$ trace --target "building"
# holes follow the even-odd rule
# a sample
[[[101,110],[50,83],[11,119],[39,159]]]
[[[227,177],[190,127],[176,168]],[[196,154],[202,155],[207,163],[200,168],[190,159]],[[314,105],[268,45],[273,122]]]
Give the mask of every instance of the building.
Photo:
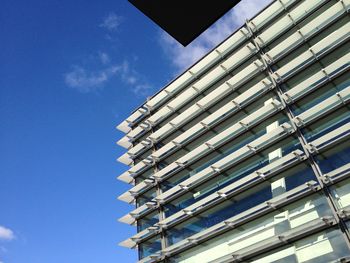
[[[190,68],[147,101],[117,127],[127,134],[117,142],[128,151],[117,160],[131,167],[117,178],[131,185],[131,189],[118,198],[123,201],[136,204],[136,208],[121,218],[121,222],[137,226],[137,234],[122,242],[122,246],[139,249],[140,262],[182,262],[186,263],[223,262],[306,262],[311,263],[350,262],[350,138],[350,70],[350,19],[349,14],[350,0],[278,0],[273,2]]]

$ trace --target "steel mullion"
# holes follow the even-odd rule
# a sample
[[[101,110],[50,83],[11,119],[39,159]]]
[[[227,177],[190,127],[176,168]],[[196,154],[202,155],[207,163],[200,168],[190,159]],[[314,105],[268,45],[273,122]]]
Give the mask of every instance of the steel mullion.
[[[322,179],[323,174],[321,170],[315,160],[313,155],[309,153],[309,152],[306,146],[307,142],[300,129],[295,123],[293,119],[295,117],[288,103],[284,100],[283,96],[283,92],[281,88],[281,84],[285,82],[282,78],[278,84],[272,75],[274,72],[271,67],[271,65],[266,62],[264,58],[264,52],[257,43],[253,39],[253,43],[257,49],[261,59],[265,66],[265,70],[268,74],[276,89],[276,92],[283,106],[283,110],[286,114],[294,130],[311,166],[311,167],[315,174],[318,182],[319,183],[333,214],[334,217],[341,230],[343,236],[349,249],[350,249],[350,234],[343,219],[339,216],[339,212],[327,185],[325,185]],[[248,20],[246,20],[246,25],[252,36],[257,36],[251,29],[248,24]],[[289,16],[290,20],[291,19],[296,30],[300,30],[299,25]],[[310,48],[311,48],[309,41],[303,38],[303,42]],[[324,67],[320,60],[316,56],[316,63],[320,64],[323,69]],[[285,8],[286,15],[289,14]]]

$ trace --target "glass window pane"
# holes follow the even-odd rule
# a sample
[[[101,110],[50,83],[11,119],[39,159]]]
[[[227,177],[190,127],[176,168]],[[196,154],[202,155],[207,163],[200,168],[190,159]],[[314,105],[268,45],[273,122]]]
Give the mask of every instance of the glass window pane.
[[[310,142],[319,138],[328,133],[340,127],[345,124],[350,122],[350,111],[348,107],[345,107],[338,109],[332,113],[322,118],[302,129],[302,133],[303,133],[308,142]]]
[[[237,252],[242,249],[277,235],[280,235],[289,230],[293,229],[313,220],[326,216],[331,216],[332,213],[324,196],[319,194],[315,194],[294,203],[253,221],[249,223],[245,224],[209,240],[192,249],[190,249],[179,254],[172,258],[171,262],[181,262],[192,263],[214,261],[223,256]],[[280,261],[283,262],[290,262],[288,261]]]
[[[175,243],[225,220],[272,198],[306,182],[311,180],[315,180],[315,176],[310,166],[305,163],[302,163],[290,169],[271,179],[259,184],[259,185],[217,205],[216,206],[197,215],[193,218],[173,227],[167,231],[167,237],[169,245]],[[176,209],[173,207],[172,211]]]
[[[323,173],[328,173],[350,162],[350,142],[349,140],[338,144],[327,150],[323,152],[322,152],[316,156],[316,161],[320,167]]]
[[[165,215],[167,217],[188,206],[206,197],[216,191],[236,181],[265,166],[271,162],[276,154],[280,157],[284,156],[297,149],[301,149],[300,144],[298,139],[291,136],[288,138],[284,139],[280,142],[271,146],[250,158],[235,165],[231,168],[216,176],[205,183],[197,187],[190,192],[165,205]]]
[[[336,260],[350,255],[350,252],[341,233],[339,229],[332,229],[330,230],[324,231],[298,241],[294,242],[293,245],[286,247],[282,249],[266,253],[266,256],[263,256],[251,262],[258,263],[327,263],[332,262]]]
[[[159,222],[159,216],[158,211],[154,212],[153,212],[138,220],[137,223],[137,228],[138,232],[140,232],[145,229]]]
[[[190,141],[184,148],[177,151],[170,156],[164,159],[165,162],[170,163],[176,160],[185,154],[191,149],[193,149],[203,143],[207,141],[234,124],[238,122],[249,115],[263,107],[265,102],[272,98],[279,100],[273,92],[270,92],[260,97],[258,100],[251,104],[246,106],[242,110],[237,112],[225,120],[219,123],[212,128],[208,131],[204,132],[199,138],[194,139],[193,138],[191,142],[190,136],[187,141]],[[191,127],[179,131],[179,135]],[[167,140],[173,139],[176,137],[168,136]]]
[[[161,242],[159,234],[158,236],[152,238],[138,245],[139,255],[140,258],[143,258],[153,254],[161,250]]]
[[[143,172],[135,178],[135,183],[138,184],[145,180],[146,179],[150,177],[150,175],[154,174],[153,173],[153,169],[151,168]]]
[[[331,187],[331,192],[334,199],[338,208],[339,209],[343,209],[350,205],[350,179],[343,181],[336,184]]]
[[[157,196],[156,191],[156,190],[157,189],[153,188],[140,195],[136,198],[136,202],[138,207],[141,206],[146,203],[150,201],[155,197]]]

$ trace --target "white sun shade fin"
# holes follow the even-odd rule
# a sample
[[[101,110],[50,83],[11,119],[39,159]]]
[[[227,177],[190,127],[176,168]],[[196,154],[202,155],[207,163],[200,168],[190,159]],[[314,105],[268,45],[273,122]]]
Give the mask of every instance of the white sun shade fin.
[[[217,54],[224,56],[233,49],[250,37],[249,32],[246,28],[242,27],[241,29],[231,36],[219,46],[205,57],[204,56],[202,64],[199,62],[170,84],[162,91],[145,103],[145,107],[149,109],[155,109],[160,106],[165,99],[171,98],[174,93],[184,88],[192,79],[195,76],[208,68],[208,66],[217,63]],[[274,17],[283,12],[284,8],[287,8],[296,1],[294,0],[284,0],[280,2],[277,1],[269,6],[267,9],[258,16],[251,20],[249,25],[253,31],[258,30]],[[291,12],[291,15],[295,21],[299,21],[301,19],[325,1],[311,1],[314,2],[310,5],[303,3],[297,8]],[[125,130],[125,126],[128,131],[128,123],[132,123],[139,119],[141,112],[137,111],[119,126],[120,128]],[[280,26],[286,23],[282,18],[277,28],[285,28]],[[306,8],[306,12],[302,13],[298,12],[300,8]],[[273,32],[275,31],[268,28],[263,32]],[[270,37],[270,41],[276,37],[277,35]],[[265,38],[265,42],[267,42]]]
[[[288,91],[283,94],[284,99],[289,103],[290,103],[304,96],[314,90],[318,87],[322,85],[322,84],[349,70],[350,66],[350,54],[347,54],[342,57],[325,68],[321,71],[317,72],[313,75],[292,88],[292,89]]]
[[[148,165],[144,162],[143,163],[142,161],[138,163],[129,169],[129,173],[130,171],[131,173],[136,175],[137,174],[143,170],[145,168],[150,166]]]
[[[159,260],[160,260],[162,256],[162,252],[158,251],[160,252],[157,252],[149,256],[145,257],[138,261],[136,262],[139,263],[152,263],[159,262]]]
[[[133,138],[131,140],[133,141],[139,137],[146,129],[144,129],[142,124],[143,123],[139,124],[136,128],[132,130],[127,134],[129,138]]]
[[[119,124],[116,128],[121,131],[125,133],[128,133],[131,129],[131,128],[128,122],[127,121],[123,121],[123,122]]]
[[[344,165],[326,174],[325,174],[321,177],[323,182],[326,184],[333,184],[338,182],[339,181],[350,177],[350,163],[348,163]]]
[[[307,51],[302,54],[292,61],[280,69],[275,73],[275,77],[277,81],[281,78],[286,78],[291,75],[292,75],[294,71],[299,70],[301,64],[303,68],[303,63],[306,59],[306,61],[311,61],[315,59],[315,56],[317,56],[323,52],[333,48],[338,44],[342,42],[349,37],[349,33],[347,29],[350,25],[347,24],[335,32],[312,47],[311,51]]]
[[[243,147],[220,160],[215,163],[211,166],[195,174],[186,180],[182,182],[179,186],[183,189],[189,189],[197,185],[203,181],[208,179],[214,175],[238,162],[242,159],[249,156],[253,155],[262,148],[294,131],[291,125],[287,123],[283,123],[282,125],[268,133],[260,137],[249,144]],[[174,196],[174,190],[170,189],[155,198],[160,202],[164,202],[169,198]]]
[[[117,198],[121,201],[123,201],[127,203],[132,203],[134,199],[132,195],[129,191],[128,191],[124,193]]]
[[[167,228],[179,221],[191,215],[191,213],[197,212],[204,209],[209,205],[211,205],[215,202],[240,193],[243,191],[248,189],[260,182],[260,181],[265,180],[270,176],[291,166],[305,159],[305,156],[303,152],[299,150],[295,151],[273,162],[262,168],[224,188],[199,201],[172,215],[156,224],[164,228]]]
[[[125,240],[119,243],[118,245],[123,247],[130,248],[136,248],[134,247],[138,244],[136,242],[130,239],[126,239],[128,240]]]
[[[152,178],[148,178],[133,187],[129,190],[118,197],[118,199],[126,202],[130,203],[134,201],[136,196],[140,195],[141,193],[145,191],[145,189],[151,188],[155,184],[155,180]]]
[[[146,107],[153,110],[159,107],[164,101],[169,99],[176,93],[186,87],[188,84],[206,71],[213,65],[219,61],[222,57],[226,55],[243,42],[250,37],[248,30],[243,28],[232,35],[224,42],[198,62],[183,74],[166,87],[166,88],[151,99],[147,102],[145,104]]]
[[[155,226],[151,226],[138,233],[124,241],[120,243],[121,246],[129,248],[133,248],[144,239],[155,233],[155,232],[159,230],[159,227]]]
[[[133,162],[133,160],[128,152],[124,154],[117,159],[119,162],[130,166]]]
[[[145,162],[139,162],[139,163],[132,167],[127,171],[126,171],[121,175],[117,178],[120,180],[127,183],[132,183],[135,176],[137,176],[139,172],[140,172],[148,167],[153,163],[146,164]]]
[[[340,141],[348,139],[350,135],[350,123],[347,123],[342,126],[336,129],[317,139],[311,142],[307,145],[308,150],[312,153],[315,153],[320,151],[335,144]]]
[[[281,1],[276,1],[274,2],[266,9],[257,16],[250,21],[249,20],[248,25],[254,32],[261,29],[264,25],[273,19],[277,16],[287,8],[294,3],[298,1],[296,0],[283,0]]]
[[[171,141],[161,148],[155,152],[151,154],[154,160],[159,160],[164,157],[166,156],[174,150],[178,148],[178,145],[172,141]]]
[[[129,190],[118,197],[119,200],[129,203],[133,202],[135,198],[135,196],[139,195],[142,190],[143,189],[150,185],[154,184],[154,180],[150,178],[148,179],[146,179]]]
[[[199,157],[208,152],[211,148],[207,145],[211,145],[214,147],[218,147],[224,143],[228,140],[231,139],[247,129],[247,126],[242,127],[241,123],[246,123],[246,125],[251,125],[261,120],[270,114],[282,108],[281,103],[274,99],[271,103],[263,107],[258,111],[257,111],[243,119],[241,122],[234,125],[229,128],[198,147],[181,158],[178,162],[187,163],[194,159],[199,159],[194,157]],[[170,175],[170,171],[172,174],[175,168],[167,166],[159,172],[153,175],[159,180],[166,178]],[[248,99],[248,97],[245,98]]]
[[[128,171],[125,172],[116,178],[119,180],[129,184],[133,183],[134,178],[133,178],[132,174]]]
[[[157,203],[154,201],[150,201],[135,209],[126,215],[122,217],[117,221],[128,224],[134,224],[137,218],[139,218],[143,216],[143,215],[151,210],[155,209],[157,207]]]
[[[134,156],[137,156],[148,149],[152,147],[153,143],[151,140],[147,139],[144,140],[128,150],[128,154],[129,153]]]
[[[168,247],[163,250],[163,255],[170,256],[183,249],[190,246],[194,243],[197,243],[209,237],[214,237],[223,232],[236,227],[237,226],[250,221],[258,217],[262,214],[272,211],[277,207],[294,201],[319,189],[318,184],[314,181],[310,181],[270,200],[254,207],[213,226],[189,237]]]
[[[307,16],[314,10],[323,4],[327,0],[320,0],[318,1],[304,1],[291,11],[287,14],[285,14],[274,23],[261,32],[258,36],[256,40],[258,44],[262,47],[266,45],[283,33],[285,31],[294,26],[294,23],[299,21]],[[250,22],[249,26],[253,29],[255,28]]]
[[[130,140],[127,136],[125,136],[121,138],[117,143],[119,145],[127,149],[128,149],[133,146]]]
[[[254,45],[248,44],[232,55],[225,61],[203,77],[193,84],[192,89],[191,88],[187,90],[168,104],[168,110],[160,111],[150,117],[149,121],[155,124],[166,117],[165,113],[170,114],[175,110],[181,107],[185,103],[189,101],[200,92],[208,88],[220,78],[221,78],[241,62],[245,60],[256,52]],[[189,116],[193,116],[188,112],[192,111],[198,113],[203,109],[208,107],[227,94],[227,93],[232,91],[232,86],[225,84],[223,84],[197,103],[197,109],[191,108],[180,116],[176,117],[171,123],[175,124],[160,129],[150,136],[152,139],[157,141],[166,133],[170,126],[175,127],[178,125],[182,124],[189,120]],[[247,72],[247,77],[254,73]],[[246,80],[242,77],[242,81]],[[180,119],[182,123],[179,123]]]
[[[270,63],[271,63],[287,53],[294,47],[302,43],[326,27],[340,16],[344,14],[345,10],[341,2],[336,2],[333,6],[326,10],[299,30],[294,33],[271,50],[265,54],[265,59]]]
[[[246,130],[250,126],[263,120],[278,110],[282,109],[282,104],[276,100],[272,100],[271,102],[257,111],[248,116],[238,123],[237,123],[229,128],[208,141],[199,146],[195,149],[179,159],[175,162],[162,169],[162,170],[153,175],[158,181],[166,178],[173,174],[180,169],[181,169],[181,165],[178,163],[184,163],[188,164],[198,159],[202,156],[208,152],[212,150],[212,148],[218,147]],[[142,185],[145,187],[138,190],[140,191],[145,191],[146,188],[152,187],[152,184]],[[241,124],[244,123],[244,126]]]
[[[327,114],[327,113],[344,104],[348,104],[350,99],[350,86],[348,86],[348,87],[339,92],[323,101],[306,111],[302,113],[294,118],[294,122],[300,127],[305,125],[310,122]]]
[[[329,35],[317,43],[308,50],[301,54],[290,62],[278,70],[274,73],[276,80],[279,82],[290,77],[293,73],[295,71],[301,70],[310,64],[314,61],[321,55],[331,51],[335,49],[339,45],[348,39],[349,39],[350,35],[349,26],[350,28],[350,22],[347,23],[340,28]]]
[[[125,120],[120,124],[116,127],[120,130],[124,132],[129,132],[131,129],[130,125],[134,124],[137,120],[143,116],[144,116],[143,113],[145,111],[140,110],[136,110],[130,117]]]
[[[130,126],[134,125],[145,116],[149,114],[149,111],[143,106],[139,107],[134,113],[120,124],[116,127],[120,130],[124,132],[129,132],[131,131],[131,127]]]
[[[131,225],[135,224],[136,220],[135,219],[132,215],[128,214],[124,216],[117,220],[122,223],[124,223],[130,225]]]

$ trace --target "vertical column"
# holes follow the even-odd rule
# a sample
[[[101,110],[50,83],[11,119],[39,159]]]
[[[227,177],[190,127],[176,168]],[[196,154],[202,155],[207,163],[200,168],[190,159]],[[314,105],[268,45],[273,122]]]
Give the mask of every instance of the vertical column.
[[[286,187],[285,178],[281,178],[276,180],[274,180],[271,184],[271,188],[273,198],[274,197],[286,192]],[[273,151],[268,154],[268,158],[270,163],[282,157],[282,150],[283,149],[279,148]],[[277,128],[278,128],[280,122],[276,121],[266,127],[266,132],[268,133]],[[263,104],[267,105],[271,103],[273,99],[270,99]]]
[[[348,247],[350,248],[350,235],[348,230],[343,219],[339,216],[338,211],[332,196],[329,189],[327,185],[325,185],[322,179],[322,173],[312,154],[308,151],[306,139],[304,137],[300,129],[294,122],[294,115],[288,104],[283,97],[283,92],[280,86],[282,83],[277,82],[273,75],[275,73],[272,69],[272,62],[270,65],[265,59],[263,50],[257,42],[253,40],[253,42],[257,49],[261,60],[264,64],[272,82],[275,84],[276,90],[277,95],[284,107],[286,115],[287,115],[291,124],[295,130],[300,143],[316,176],[317,180],[320,185],[332,212],[332,214],[339,226],[341,230]],[[274,194],[278,194],[285,189],[285,182],[282,181],[272,182],[272,190]],[[287,15],[292,21],[295,28],[300,32],[300,28],[297,22],[290,15],[286,7],[284,10]],[[258,37],[257,32],[253,32],[252,28],[249,26],[249,22],[247,19],[246,24],[248,29],[255,39]],[[303,38],[305,40],[302,42],[311,47],[307,40]]]
[[[280,213],[275,216],[274,217],[274,227],[275,235],[278,235],[283,233],[290,229],[289,218],[289,212],[287,211],[282,212],[284,213]],[[272,197],[275,197],[280,195],[286,192],[286,182],[284,177],[277,179],[272,179],[271,183],[271,187]],[[282,150],[283,149],[279,148],[268,154],[268,158],[270,163],[282,157]],[[266,131],[267,133],[275,129],[280,125],[279,121],[276,121],[266,127]],[[270,99],[264,103],[266,105],[270,103],[274,99]]]
[[[160,234],[161,242],[161,249],[163,250],[165,249],[167,245],[166,238],[164,231],[163,230]],[[159,217],[159,221],[161,221],[165,219],[164,209],[163,206],[160,205],[158,209]],[[163,191],[162,190],[161,185],[158,181],[155,187],[156,187],[156,192],[157,196],[161,194],[162,194]],[[158,172],[160,169],[159,165],[156,161],[154,164],[154,168],[153,169],[154,173]],[[157,144],[155,142],[152,147],[152,152],[154,152],[158,150]],[[154,127],[151,128],[151,129],[152,134],[153,133],[155,132]]]
[[[264,58],[264,53],[259,44],[254,41],[255,45],[259,51],[260,58],[266,67],[267,71],[270,76],[271,81],[275,84],[276,88],[276,92],[280,100],[284,107],[286,115],[287,115],[291,124],[295,130],[300,143],[316,176],[317,180],[320,185],[330,207],[333,215],[341,230],[343,234],[345,241],[350,249],[350,236],[349,232],[346,227],[344,220],[339,216],[338,211],[332,196],[329,189],[327,185],[325,185],[322,179],[323,174],[315,160],[313,156],[309,151],[307,147],[307,143],[300,129],[294,122],[294,115],[291,109],[288,104],[283,97],[283,92],[280,86],[283,82],[277,82],[273,75],[272,64],[269,64]],[[289,14],[287,9],[285,9],[285,12],[292,21],[296,29],[300,31],[299,25]],[[247,26],[253,35],[256,37],[256,33],[250,28],[247,21]],[[307,40],[304,37],[304,43],[311,48],[311,47]],[[276,187],[282,187],[279,189],[283,189],[283,186],[277,183]]]

